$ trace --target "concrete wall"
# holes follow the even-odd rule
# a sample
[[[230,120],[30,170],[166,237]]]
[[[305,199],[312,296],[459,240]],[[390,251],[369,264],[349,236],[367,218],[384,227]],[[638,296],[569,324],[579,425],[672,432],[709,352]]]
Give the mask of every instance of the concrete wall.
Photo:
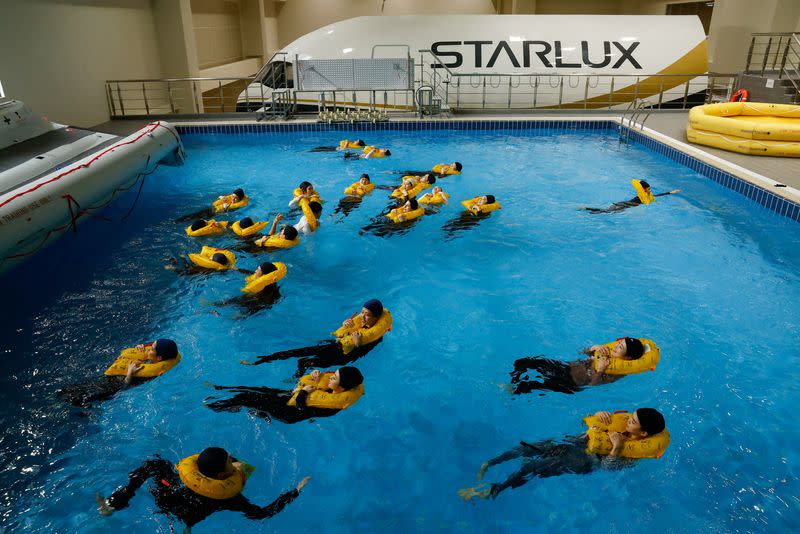
[[[223,0],[191,0],[192,18],[196,44],[199,67],[202,69],[237,61],[243,59],[243,44],[239,2],[234,2]]]
[[[161,74],[156,28],[150,0],[3,0],[0,21],[0,77],[8,96],[23,100],[34,110],[55,121],[82,126],[90,126],[107,120],[108,115],[104,84],[107,79],[134,78],[158,78]]]

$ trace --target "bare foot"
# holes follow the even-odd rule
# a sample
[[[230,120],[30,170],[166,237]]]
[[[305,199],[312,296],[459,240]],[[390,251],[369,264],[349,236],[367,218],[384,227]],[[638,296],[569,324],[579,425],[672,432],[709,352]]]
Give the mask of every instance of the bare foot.
[[[498,387],[503,390],[511,394],[515,393],[514,392],[514,388],[512,384],[504,383],[502,384],[498,384]]]
[[[482,464],[477,475],[477,481],[481,481],[486,471],[489,467],[489,463],[487,462],[483,464]]]
[[[305,476],[307,477],[303,478],[296,488],[298,491],[302,490],[305,486],[311,479],[313,477],[309,476]]]
[[[254,363],[247,360],[240,360],[240,364],[245,365],[254,365]]]
[[[114,508],[109,505],[107,501],[102,495],[98,493],[95,497],[96,502],[98,507],[98,511],[101,515],[105,516],[109,516],[113,514]]]
[[[485,499],[489,497],[491,493],[491,486],[487,487],[486,488],[486,484],[482,484],[471,488],[465,488],[458,490],[458,494],[463,500],[468,501],[474,498],[478,498]]]

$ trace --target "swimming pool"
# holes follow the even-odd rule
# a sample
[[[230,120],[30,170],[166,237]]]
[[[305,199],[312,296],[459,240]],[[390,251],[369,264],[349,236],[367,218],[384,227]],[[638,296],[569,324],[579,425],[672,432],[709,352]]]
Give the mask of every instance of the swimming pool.
[[[314,477],[298,499],[270,521],[252,522],[237,514],[219,513],[196,526],[193,532],[273,532],[310,529],[415,531],[606,530],[798,530],[800,456],[792,446],[800,434],[793,424],[800,374],[792,357],[800,321],[798,225],[642,146],[620,147],[613,132],[502,131],[302,132],[278,135],[184,135],[188,162],[180,169],[160,169],[149,178],[134,214],[126,225],[93,221],[0,279],[7,303],[0,332],[5,371],[0,378],[4,432],[0,450],[3,523],[9,531],[104,532],[109,529],[166,530],[167,518],[156,513],[151,495],[141,489],[129,508],[107,519],[97,516],[92,496],[111,493],[145,457],[158,452],[172,462],[215,444],[258,467],[244,494],[263,505],[308,474]],[[233,244],[233,237],[193,241],[171,220],[240,185],[252,196],[250,206],[234,215],[264,217],[284,210],[294,187],[304,178],[316,183],[326,203],[320,231],[289,251],[255,257],[240,255],[239,264],[250,269],[266,257],[287,263],[290,272],[280,284],[281,302],[248,318],[212,304],[238,292],[242,277],[233,273],[186,279],[162,268],[169,257],[199,250],[201,244]],[[372,296],[380,298],[395,317],[393,330],[376,349],[355,364],[364,372],[366,394],[356,405],[330,418],[288,425],[238,414],[212,412],[202,402],[214,393],[208,384],[292,387],[293,360],[249,368],[238,360],[318,341]],[[580,433],[582,416],[601,409],[631,409],[649,405],[664,412],[673,442],[661,460],[644,460],[627,470],[535,480],[492,501],[463,503],[455,491],[474,484],[479,465],[520,442]],[[663,358],[657,370],[571,395],[553,393],[512,397],[502,388],[517,357],[539,354],[570,361],[587,344],[609,341],[623,335],[647,336],[660,344]],[[440,181],[456,202],[419,221],[407,234],[383,238],[358,233],[387,204],[386,191],[376,191],[346,217],[330,215],[344,187],[368,171],[376,183],[397,182],[386,170],[419,169],[458,158],[466,172]],[[161,336],[175,338],[185,358],[175,370],[151,383],[126,391],[81,418],[52,395],[57,388],[99,375],[122,347]],[[459,213],[458,200],[493,192],[504,208],[449,241],[441,228]],[[629,179],[647,177],[656,192],[680,188],[684,193],[613,215],[591,215],[575,210],[582,205],[601,206],[633,196]],[[393,150],[391,159],[343,162],[339,153],[308,153],[304,149],[356,136]],[[501,480],[518,466],[512,462],[490,472],[486,480]],[[111,218],[128,210],[129,196],[108,213]]]

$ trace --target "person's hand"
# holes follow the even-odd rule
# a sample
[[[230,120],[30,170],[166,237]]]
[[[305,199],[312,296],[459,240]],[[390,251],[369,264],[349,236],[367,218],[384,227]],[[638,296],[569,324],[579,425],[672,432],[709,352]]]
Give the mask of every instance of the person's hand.
[[[361,345],[361,341],[362,335],[360,332],[354,332],[352,333],[351,334],[351,339],[356,347],[357,347]]]
[[[621,448],[625,441],[625,437],[621,433],[617,432],[609,432],[609,438],[612,444],[612,455],[616,456]]]
[[[139,344],[135,346],[135,349],[140,352],[145,350],[146,345],[143,344]]]
[[[319,370],[315,370],[310,374],[310,378],[315,381],[319,380],[320,374],[321,376],[321,371]]]
[[[670,194],[674,194],[679,193],[682,191],[679,189],[675,189],[670,192]]]
[[[298,485],[296,487],[297,491],[301,491],[307,484],[311,479],[313,477],[309,476],[306,476],[306,477],[302,479]]]
[[[222,204],[222,208],[223,210],[227,210],[230,206],[230,203],[226,202]]]
[[[600,421],[602,423],[607,425],[611,423],[611,413],[606,411],[598,411],[595,415]]]
[[[305,391],[310,392],[314,390],[315,389],[314,386],[310,385],[307,385],[302,388]]]
[[[137,372],[144,368],[142,364],[138,362],[129,362],[127,369],[126,377],[129,378],[133,377]]]
[[[104,516],[108,516],[112,515],[115,510],[109,505],[107,500],[99,493],[95,497],[99,513]]]
[[[486,462],[481,465],[481,466],[477,474],[477,480],[480,481],[482,480],[484,475],[486,471],[489,468],[489,464],[490,463]]]
[[[405,220],[405,216],[403,214],[399,214],[397,217],[398,222],[401,222]]]
[[[350,328],[353,327],[354,323],[352,318],[349,318],[344,321],[343,320],[342,326],[346,328]]]
[[[475,205],[470,208],[470,211],[475,214],[479,214],[481,210],[479,206],[477,205]]]
[[[609,358],[611,354],[609,347],[602,345],[604,346],[594,346],[596,347],[595,352],[595,356],[599,358]]]
[[[279,222],[284,219],[282,214],[277,214],[275,217],[275,222]]]
[[[597,371],[603,374],[610,364],[610,360],[608,357],[604,356],[600,356],[597,360]]]

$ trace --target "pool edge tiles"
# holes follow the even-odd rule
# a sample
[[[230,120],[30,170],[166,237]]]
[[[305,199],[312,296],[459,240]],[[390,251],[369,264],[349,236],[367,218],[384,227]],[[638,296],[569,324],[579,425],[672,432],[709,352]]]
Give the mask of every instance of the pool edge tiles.
[[[608,132],[620,129],[620,118],[601,119],[580,117],[566,119],[512,119],[418,120],[394,121],[378,123],[323,123],[311,121],[304,122],[264,123],[243,122],[219,123],[173,123],[180,135],[205,134],[261,134],[305,132],[366,131],[420,131],[424,130],[489,131],[503,129],[513,130],[588,131]],[[777,214],[800,222],[800,191],[726,161],[680,141],[645,127],[637,128],[635,124],[630,130],[628,139],[670,159],[744,196]],[[770,190],[780,184],[779,190]]]

